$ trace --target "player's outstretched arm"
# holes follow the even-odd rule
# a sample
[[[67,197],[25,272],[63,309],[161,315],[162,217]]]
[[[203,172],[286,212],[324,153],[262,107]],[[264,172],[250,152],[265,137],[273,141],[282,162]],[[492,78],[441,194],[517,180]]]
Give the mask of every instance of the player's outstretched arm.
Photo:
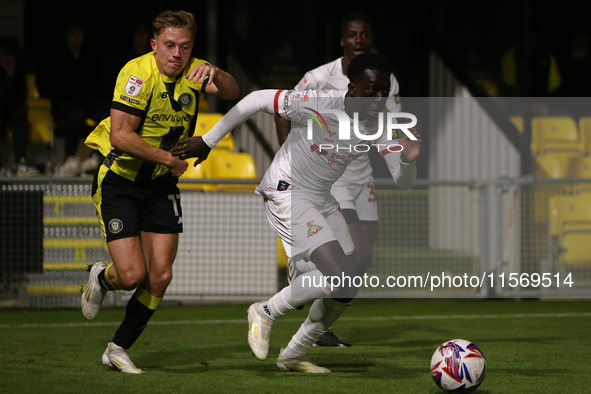
[[[400,139],[399,143],[403,149],[401,153],[400,151],[388,152],[382,151],[382,155],[388,167],[395,182],[401,189],[406,190],[410,189],[416,179],[416,168],[415,163],[420,155],[422,140],[420,136],[416,130],[411,130],[417,139],[416,141],[412,140],[405,135]]]
[[[210,149],[216,146],[231,130],[245,121],[255,114],[262,111],[272,114],[275,114],[274,105],[275,100],[279,100],[279,95],[277,90],[260,90],[249,94],[238,103],[207,133],[201,137],[192,137],[186,140],[179,142],[172,152],[172,154],[182,159],[194,157],[198,157],[195,165],[206,159]]]
[[[216,96],[225,100],[233,100],[238,98],[240,93],[238,85],[232,75],[215,66],[208,64],[198,64],[184,77],[196,83],[202,83],[209,77],[208,83],[205,88],[205,92]]]

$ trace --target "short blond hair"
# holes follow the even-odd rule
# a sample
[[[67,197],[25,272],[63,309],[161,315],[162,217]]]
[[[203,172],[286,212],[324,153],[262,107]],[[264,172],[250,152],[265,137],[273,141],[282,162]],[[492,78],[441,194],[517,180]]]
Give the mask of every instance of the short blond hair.
[[[152,32],[156,38],[164,29],[172,27],[175,28],[186,28],[190,30],[193,38],[195,38],[197,31],[196,19],[192,13],[180,10],[178,11],[165,10],[156,16],[152,23]]]

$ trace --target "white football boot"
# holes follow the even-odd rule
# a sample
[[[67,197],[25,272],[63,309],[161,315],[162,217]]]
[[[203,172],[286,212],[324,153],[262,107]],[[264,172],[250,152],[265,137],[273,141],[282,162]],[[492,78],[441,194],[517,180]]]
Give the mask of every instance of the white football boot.
[[[329,373],[332,371],[327,368],[319,366],[309,361],[306,357],[302,357],[293,359],[287,359],[283,357],[282,353],[284,349],[282,347],[276,364],[280,371],[295,371],[307,373]]]
[[[102,364],[111,367],[116,368],[125,373],[136,374],[141,374],[145,372],[144,370],[137,368],[129,358],[129,357],[123,348],[117,345],[112,342],[110,342],[102,356]]]
[[[273,322],[269,317],[262,315],[258,312],[258,305],[264,302],[258,302],[251,305],[248,310],[248,321],[249,325],[248,338],[248,342],[253,354],[260,360],[264,360],[267,358],[269,347],[269,340]]]
[[[100,261],[94,263],[91,267],[88,281],[82,292],[81,301],[81,306],[82,312],[87,319],[90,320],[94,319],[99,313],[103,300],[108,290],[102,289],[98,281],[98,274],[107,267],[107,263]]]

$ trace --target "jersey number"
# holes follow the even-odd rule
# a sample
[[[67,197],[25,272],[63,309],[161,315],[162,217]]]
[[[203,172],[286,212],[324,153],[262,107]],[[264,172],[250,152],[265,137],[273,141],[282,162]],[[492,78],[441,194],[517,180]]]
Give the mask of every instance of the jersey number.
[[[367,185],[367,187],[368,187],[370,191],[369,190],[370,197],[368,198],[368,202],[375,202],[376,200],[374,190],[374,185],[372,184]]]
[[[180,202],[180,194],[175,195],[173,194],[169,195],[168,194],[168,199],[172,202],[175,216],[179,218],[178,221],[179,224],[183,223],[182,222],[182,217],[180,217],[179,212],[178,206],[178,202]]]

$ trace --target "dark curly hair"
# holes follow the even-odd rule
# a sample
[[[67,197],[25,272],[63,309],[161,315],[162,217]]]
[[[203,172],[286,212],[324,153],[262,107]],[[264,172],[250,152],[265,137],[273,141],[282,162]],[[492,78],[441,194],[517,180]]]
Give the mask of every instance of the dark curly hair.
[[[373,20],[367,15],[362,13],[351,13],[343,18],[340,23],[340,28],[341,34],[342,34],[348,22],[352,21],[353,20],[362,20],[366,22],[368,24],[372,31],[374,30],[373,24]]]
[[[353,83],[365,74],[365,70],[379,70],[384,71],[391,75],[392,71],[392,65],[382,54],[367,52],[369,53],[363,53],[356,56],[352,59],[347,69],[347,75],[351,83]]]

